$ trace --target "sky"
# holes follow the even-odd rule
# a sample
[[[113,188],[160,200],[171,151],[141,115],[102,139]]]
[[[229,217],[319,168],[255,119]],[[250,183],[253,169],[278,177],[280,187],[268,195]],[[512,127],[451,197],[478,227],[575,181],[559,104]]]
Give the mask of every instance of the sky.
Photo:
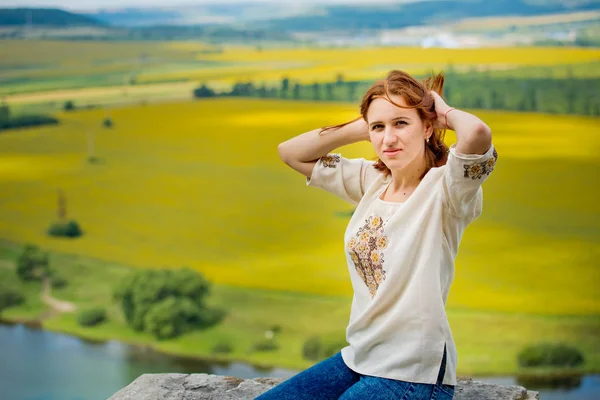
[[[185,5],[197,5],[209,3],[239,3],[274,2],[278,0],[0,0],[0,8],[31,7],[59,8],[76,11],[80,10],[109,9],[115,9],[129,7],[139,8],[158,7],[170,8]],[[296,0],[303,3],[351,3],[364,2],[364,0]]]

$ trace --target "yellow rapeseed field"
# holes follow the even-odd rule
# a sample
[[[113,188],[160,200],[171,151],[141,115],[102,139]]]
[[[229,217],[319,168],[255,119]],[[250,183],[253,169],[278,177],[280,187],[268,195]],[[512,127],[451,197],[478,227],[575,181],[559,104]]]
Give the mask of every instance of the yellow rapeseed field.
[[[473,69],[508,70],[524,67],[538,67],[557,68],[559,77],[564,75],[560,68],[569,65],[576,76],[597,76],[600,49],[593,48],[535,47],[457,49],[406,47],[326,48],[303,47],[267,48],[228,45],[216,46],[193,42],[130,42],[44,41],[0,40],[0,78],[6,86],[0,90],[9,103],[14,93],[53,90],[64,88],[104,86],[121,86],[133,79],[138,84],[185,80],[220,85],[251,80],[256,84],[278,84],[284,76],[301,83],[335,81],[340,73],[347,80],[373,80],[381,78],[391,69],[402,69],[414,74],[424,74],[432,70],[444,70],[451,64],[459,72]]]
[[[319,48],[259,49],[247,47],[226,46],[222,53],[197,55],[200,59],[236,63],[228,69],[206,69],[166,74],[140,73],[140,81],[149,81],[163,79],[167,76],[172,79],[186,77],[197,80],[248,80],[268,82],[280,80],[283,75],[302,83],[334,81],[341,72],[347,80],[380,79],[389,69],[402,69],[414,74],[426,73],[432,69],[439,70],[447,68],[451,63],[456,70],[467,70],[472,68],[509,69],[526,66],[556,66],[600,61],[600,49],[535,47],[531,48],[494,48],[458,49],[406,47],[360,48]]]
[[[102,128],[105,110],[90,110],[58,114],[61,125],[11,131],[0,136],[0,237],[19,243],[32,242],[51,250],[81,254],[141,267],[194,267],[215,282],[240,286],[325,294],[352,295],[342,241],[351,206],[318,189],[305,187],[305,178],[278,160],[277,143],[314,128],[355,118],[358,111],[356,105],[251,99],[215,99],[112,109],[113,129]],[[484,214],[467,230],[457,261],[455,278],[448,304],[449,308],[561,315],[599,313],[600,307],[598,292],[598,176],[600,141],[600,120],[591,118],[481,111],[475,112],[492,127],[499,156],[496,170],[484,187]],[[78,220],[86,235],[73,241],[46,237],[45,230],[56,218],[58,188],[65,192],[69,217]],[[339,149],[346,157],[373,157],[371,143],[362,142]],[[87,135],[94,135],[98,164],[87,164]]]

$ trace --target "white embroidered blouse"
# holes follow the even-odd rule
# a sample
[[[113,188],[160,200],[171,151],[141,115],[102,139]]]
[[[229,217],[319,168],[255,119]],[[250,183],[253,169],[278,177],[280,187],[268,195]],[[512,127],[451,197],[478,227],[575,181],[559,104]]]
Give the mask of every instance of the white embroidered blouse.
[[[348,367],[362,374],[420,383],[435,384],[441,364],[445,343],[447,347],[447,362],[443,384],[456,385],[457,353],[445,310],[445,305],[454,275],[454,262],[465,227],[481,214],[483,195],[482,184],[493,170],[498,157],[493,144],[484,155],[456,153],[454,143],[450,148],[446,165],[430,169],[412,194],[402,203],[382,201],[380,197],[392,180],[391,175],[387,176],[373,168],[374,162],[363,158],[348,159],[337,153],[330,153],[320,158],[306,184],[327,191],[356,206],[344,236],[345,252],[354,293],[346,336],[348,345],[341,350],[343,359]]]

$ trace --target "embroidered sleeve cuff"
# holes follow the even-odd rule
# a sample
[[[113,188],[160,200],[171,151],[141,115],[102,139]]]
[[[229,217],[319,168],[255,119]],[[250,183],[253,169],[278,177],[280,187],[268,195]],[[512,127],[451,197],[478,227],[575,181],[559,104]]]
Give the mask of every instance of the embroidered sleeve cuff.
[[[474,180],[484,178],[491,174],[496,164],[498,155],[494,145],[492,144],[485,154],[472,154],[460,153],[455,150],[456,142],[450,146],[448,160],[449,168],[453,171],[452,175],[454,176],[460,172],[460,175],[464,178]]]

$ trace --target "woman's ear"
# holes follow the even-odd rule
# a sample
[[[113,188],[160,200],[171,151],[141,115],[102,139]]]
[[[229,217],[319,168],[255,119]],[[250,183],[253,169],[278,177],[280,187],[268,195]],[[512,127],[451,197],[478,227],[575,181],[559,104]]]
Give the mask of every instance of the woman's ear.
[[[425,128],[424,130],[425,138],[426,138],[430,137],[433,133],[433,125],[431,121],[425,121],[424,124]]]

